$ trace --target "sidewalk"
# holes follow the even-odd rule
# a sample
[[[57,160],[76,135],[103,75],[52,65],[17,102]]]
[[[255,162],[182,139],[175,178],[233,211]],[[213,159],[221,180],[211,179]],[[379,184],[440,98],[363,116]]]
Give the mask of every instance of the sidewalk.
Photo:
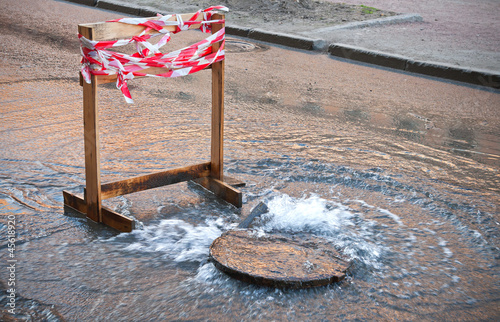
[[[407,0],[341,0],[346,3],[355,4],[360,3],[382,9],[395,11],[401,13],[416,13],[422,16],[423,22],[373,27],[360,30],[344,30],[328,35],[330,41],[406,56],[417,60],[440,62],[462,67],[488,70],[500,72],[500,22],[498,13],[500,9],[500,3],[496,0],[479,0],[475,1],[453,0],[421,0],[417,1]]]
[[[408,0],[342,0],[348,4],[360,4],[405,14],[361,23],[350,23],[317,29],[304,25],[283,31],[278,24],[261,30],[238,20],[227,22],[227,34],[308,50],[326,51],[333,56],[426,75],[488,87],[500,88],[500,23],[498,19],[500,4],[497,0],[479,0],[474,2],[459,0],[443,0],[438,2],[431,0],[412,1]],[[157,12],[169,12],[173,4],[169,2],[168,6],[160,0],[67,0],[69,1],[117,11],[133,15],[150,16]],[[325,1],[340,2],[332,0]]]

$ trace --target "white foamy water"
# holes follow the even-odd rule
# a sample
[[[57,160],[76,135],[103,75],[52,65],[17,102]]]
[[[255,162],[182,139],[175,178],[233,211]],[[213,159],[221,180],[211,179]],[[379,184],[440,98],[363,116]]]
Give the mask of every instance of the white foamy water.
[[[120,242],[124,241],[126,251],[157,252],[161,253],[177,262],[196,261],[204,261],[208,256],[210,244],[224,232],[232,227],[220,218],[216,220],[206,220],[203,224],[196,226],[183,220],[177,219],[169,219],[161,220],[158,224],[146,225],[141,229],[137,229],[130,233],[120,235],[107,241]]]
[[[364,218],[363,214],[351,210],[342,204],[321,198],[315,194],[308,197],[294,198],[284,194],[275,197],[268,202],[269,212],[261,216],[262,229],[267,232],[273,232],[306,233],[323,238],[329,241],[346,255],[364,265],[376,268],[380,267],[380,257],[390,249],[372,238],[377,235],[376,222]]]
[[[324,234],[331,235],[349,226],[354,226],[352,219],[354,215],[345,207],[338,203],[330,202],[315,195],[308,198],[295,199],[287,195],[282,195],[274,198],[268,202],[269,212],[261,216],[264,222],[263,229],[267,231],[276,230],[282,230],[296,232],[311,231]]]
[[[254,221],[255,233],[266,234],[274,232],[285,233],[303,233],[313,236],[322,238],[331,243],[348,256],[364,265],[375,268],[379,267],[379,259],[389,248],[371,239],[376,233],[375,229],[376,223],[370,220],[364,219],[361,213],[354,212],[342,204],[324,199],[316,195],[300,198],[294,198],[285,194],[272,197],[267,203],[270,211]],[[195,225],[180,219],[165,219],[156,224],[146,225],[142,228],[126,234],[122,234],[107,240],[113,242],[123,242],[125,251],[157,252],[177,262],[203,262],[208,258],[209,248],[212,242],[224,232],[236,227],[237,223],[231,223],[220,218],[207,220],[201,224]],[[202,266],[199,272],[201,280],[211,280],[215,271]]]

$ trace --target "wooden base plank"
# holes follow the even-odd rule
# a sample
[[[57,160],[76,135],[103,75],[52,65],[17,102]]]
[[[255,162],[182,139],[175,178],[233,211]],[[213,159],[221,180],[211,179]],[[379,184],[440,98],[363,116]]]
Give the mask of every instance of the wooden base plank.
[[[115,212],[105,207],[102,207],[102,211],[103,223],[104,224],[117,230],[123,232],[131,232],[135,228],[135,224],[134,220],[128,217],[121,214]]]
[[[64,205],[68,206],[77,211],[85,215],[86,217],[87,210],[87,206],[85,200],[79,196],[78,196],[67,191],[63,191]]]
[[[216,195],[218,197],[230,203],[239,208],[243,207],[242,206],[242,192],[226,183],[214,178],[210,177],[205,177],[194,180],[193,181],[199,184]]]
[[[103,200],[114,197],[159,187],[172,184],[191,180],[208,176],[210,175],[210,162],[200,164],[151,174],[105,184],[101,185],[101,196]]]
[[[106,207],[102,207],[102,215],[103,223],[108,226],[122,232],[131,232],[134,228],[135,224],[133,219],[115,212]],[[86,215],[87,211],[87,205],[84,199],[81,197],[66,191],[63,191],[64,205],[70,207],[75,210],[85,215]]]

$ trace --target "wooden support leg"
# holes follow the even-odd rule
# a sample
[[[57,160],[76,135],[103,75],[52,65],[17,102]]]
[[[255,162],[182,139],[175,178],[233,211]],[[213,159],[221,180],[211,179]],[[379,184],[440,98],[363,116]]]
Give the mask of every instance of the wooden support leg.
[[[91,84],[83,83],[83,106],[84,128],[85,162],[86,192],[87,216],[94,221],[98,222],[102,222],[101,190],[100,173],[99,136],[98,111],[97,100],[97,83],[94,75],[91,75]]]
[[[216,179],[223,181],[223,149],[224,115],[224,61],[223,61],[212,64],[212,101],[211,146],[211,176]],[[221,24],[212,24],[212,34],[218,31],[224,26]],[[212,45],[212,51],[215,52],[219,49],[220,45],[219,43]],[[214,16],[213,19],[219,19],[223,16]]]
[[[212,64],[212,111],[211,134],[211,173],[210,177],[200,178],[195,181],[212,192],[217,196],[238,207],[242,207],[242,193],[237,189],[226,183],[223,174],[223,147],[224,125],[224,70],[225,66],[223,61]],[[224,24],[212,24],[212,33],[215,33],[224,27]],[[212,52],[216,52],[220,47],[219,43],[212,45]],[[212,19],[223,19],[224,15],[215,14]]]

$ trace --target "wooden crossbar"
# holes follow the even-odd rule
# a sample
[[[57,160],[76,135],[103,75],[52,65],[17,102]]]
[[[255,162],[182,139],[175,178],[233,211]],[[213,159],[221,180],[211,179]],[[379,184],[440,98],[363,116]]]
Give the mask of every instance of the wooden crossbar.
[[[91,75],[91,84],[86,83],[80,77],[80,83],[83,87],[83,106],[85,157],[85,169],[86,185],[83,197],[63,190],[64,205],[86,215],[91,220],[105,224],[120,231],[129,232],[134,228],[134,220],[102,206],[102,200],[118,196],[172,184],[185,181],[193,180],[219,197],[238,207],[242,207],[242,193],[234,187],[245,185],[240,182],[223,176],[223,145],[224,123],[224,60],[211,65],[212,77],[211,153],[210,162],[160,172],[104,184],[101,184],[100,169],[100,154],[97,91],[97,85],[116,81],[116,75],[101,76]],[[132,37],[143,31],[145,27],[114,22],[79,25],[79,32],[89,40],[106,40]],[[225,26],[222,22],[212,25],[212,33],[215,33]],[[155,74],[168,71],[166,69],[153,68],[143,71]],[[212,18],[217,21],[225,18],[222,14],[214,14]],[[212,45],[212,51],[216,52],[221,44],[217,43]],[[184,14],[182,19],[187,20],[193,14]],[[190,26],[190,29],[200,28],[199,24]],[[170,30],[175,30],[175,26],[166,26]]]
[[[150,189],[181,182],[188,181],[203,177],[206,177],[210,175],[210,163],[208,162],[202,164],[176,169],[146,175],[101,185],[101,193],[102,199],[106,199],[118,196]]]
[[[136,25],[126,24],[118,22],[97,22],[99,23],[81,24],[78,26],[80,34],[89,39],[97,41],[106,40],[130,38],[140,34],[147,27]],[[185,22],[193,16],[193,14],[182,14],[181,17]],[[172,32],[176,30],[176,26],[165,26],[162,28]],[[199,29],[202,24],[194,24],[189,26],[189,29]],[[194,21],[203,21],[203,14],[202,14]],[[150,17],[144,19],[153,20],[158,20],[160,17]],[[150,30],[147,34],[154,34],[159,32],[156,30]],[[176,17],[171,17],[166,21],[175,21]],[[91,34],[86,33],[91,29]]]
[[[98,85],[116,82],[117,78],[116,74],[112,75],[96,75],[96,84]],[[141,72],[147,74],[158,74],[167,73],[169,70],[166,68],[153,67],[151,68],[147,68],[142,70]],[[80,72],[80,86],[83,86],[84,81],[83,77]],[[207,67],[203,70],[208,70],[213,69],[211,65]],[[145,76],[135,76],[133,79],[147,77]]]

